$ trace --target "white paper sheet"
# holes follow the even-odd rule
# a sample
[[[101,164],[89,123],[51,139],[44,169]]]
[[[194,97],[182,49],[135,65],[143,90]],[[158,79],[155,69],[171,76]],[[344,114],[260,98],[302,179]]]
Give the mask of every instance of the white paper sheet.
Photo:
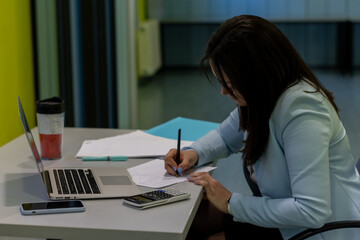
[[[208,166],[196,168],[186,171],[186,175],[177,177],[167,173],[164,167],[164,161],[160,159],[156,159],[134,167],[128,169],[133,181],[138,185],[143,186],[154,188],[162,188],[179,182],[188,181],[186,176],[193,172],[209,172],[217,167],[210,167]]]
[[[95,140],[88,140],[84,141],[80,149],[76,155],[76,157],[91,157],[114,156],[141,157],[153,157],[164,156],[172,148],[177,148],[177,140],[170,139],[156,136],[146,133],[140,130],[138,130],[127,134],[125,134],[112,137],[99,139]],[[193,141],[181,141],[181,147],[183,147],[191,145]]]

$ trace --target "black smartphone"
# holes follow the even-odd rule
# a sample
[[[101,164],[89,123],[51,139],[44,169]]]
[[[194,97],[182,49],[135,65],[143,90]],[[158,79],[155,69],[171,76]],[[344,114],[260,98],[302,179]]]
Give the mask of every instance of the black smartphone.
[[[79,200],[75,200],[73,201],[56,201],[42,202],[24,203],[20,204],[20,210],[23,215],[32,215],[43,214],[60,213],[81,212],[85,211],[85,207],[81,201]]]

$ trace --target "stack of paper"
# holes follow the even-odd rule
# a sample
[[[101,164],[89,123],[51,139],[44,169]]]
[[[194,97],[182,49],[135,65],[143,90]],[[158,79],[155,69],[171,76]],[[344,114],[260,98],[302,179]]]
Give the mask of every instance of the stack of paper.
[[[146,132],[138,130],[127,134],[125,134],[112,137],[93,140],[88,140],[84,141],[80,149],[76,155],[76,157],[92,157],[115,156],[126,156],[131,158],[140,157],[155,157],[164,156],[172,148],[177,148],[177,140],[160,137],[145,133]],[[181,141],[181,148],[192,144],[192,141]]]

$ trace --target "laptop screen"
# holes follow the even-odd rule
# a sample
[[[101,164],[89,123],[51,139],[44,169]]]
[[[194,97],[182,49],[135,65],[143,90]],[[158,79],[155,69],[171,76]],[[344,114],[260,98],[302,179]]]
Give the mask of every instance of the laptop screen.
[[[37,148],[31,131],[28,124],[21,102],[19,96],[18,98],[18,104],[20,117],[25,131],[25,135],[28,141],[32,152],[35,158],[37,165],[37,167],[39,171],[42,175],[44,181],[44,166],[43,166],[41,158]]]

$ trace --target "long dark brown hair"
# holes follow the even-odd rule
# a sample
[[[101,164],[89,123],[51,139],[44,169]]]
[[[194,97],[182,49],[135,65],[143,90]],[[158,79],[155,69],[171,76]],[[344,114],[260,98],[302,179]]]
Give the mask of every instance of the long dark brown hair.
[[[230,94],[234,96],[232,89],[242,95],[247,103],[247,106],[239,107],[240,124],[239,129],[247,130],[248,134],[242,151],[244,159],[247,165],[253,165],[265,150],[269,136],[269,122],[270,116],[280,95],[288,88],[302,80],[308,81],[316,89],[315,92],[322,92],[328,99],[338,112],[338,109],[334,101],[334,97],[318,80],[283,33],[272,23],[260,17],[248,15],[240,15],[232,18],[224,22],[213,35],[209,41],[207,47],[205,54],[201,61],[201,65],[208,79],[209,79],[205,62],[209,61],[214,72],[220,83]],[[225,82],[224,74],[226,74],[231,84],[231,90]]]

